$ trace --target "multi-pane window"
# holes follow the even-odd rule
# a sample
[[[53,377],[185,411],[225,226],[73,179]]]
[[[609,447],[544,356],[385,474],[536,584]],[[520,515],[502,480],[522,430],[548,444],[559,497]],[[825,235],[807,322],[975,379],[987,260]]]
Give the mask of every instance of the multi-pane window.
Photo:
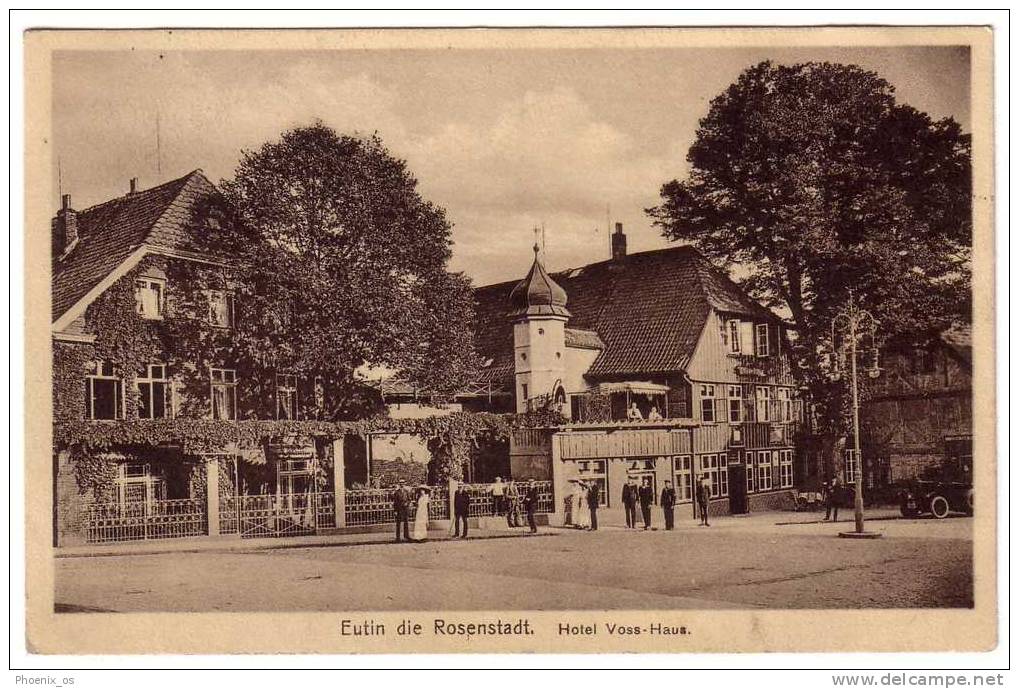
[[[161,319],[163,314],[165,291],[165,281],[154,278],[137,278],[135,282],[135,292],[136,310],[139,315],[147,319]]]
[[[771,397],[771,393],[770,388],[763,386],[756,386],[755,395],[756,393],[756,421],[761,422],[766,422],[770,420],[770,413],[769,404]]]
[[[599,489],[599,504],[605,507],[608,503],[607,464],[606,460],[584,460],[577,463],[577,469],[579,478],[585,481],[597,483]]]
[[[778,416],[777,421],[786,422],[790,422],[794,420],[793,409],[793,402],[790,388],[777,388],[776,392],[778,401]]]
[[[711,494],[712,498],[728,496],[727,454],[708,454],[700,456],[701,471],[700,476],[707,474],[709,479]]]
[[[172,418],[172,393],[171,384],[167,377],[166,368],[164,364],[151,364],[146,366],[143,374],[136,379],[136,384],[139,392],[138,407],[138,418],[143,419]]]
[[[700,385],[701,405],[701,419],[705,422],[714,422],[719,420],[716,411],[715,385],[710,384]]]
[[[233,328],[235,324],[235,299],[233,293],[220,290],[210,290],[208,293],[209,307],[209,323],[215,327],[226,328]]]
[[[764,357],[769,356],[769,349],[768,328],[768,324],[756,324],[755,352],[758,357]]]
[[[237,379],[235,370],[229,369],[212,368],[210,372],[211,376],[211,398],[213,419],[222,420],[233,420],[237,419],[236,387]]]
[[[793,450],[781,450],[779,453],[779,466],[780,488],[790,488],[793,484]]]
[[[858,453],[852,449],[847,449],[844,451],[845,465],[845,481],[849,483],[854,483],[856,479],[856,474],[858,466]]]
[[[677,495],[678,502],[688,502],[693,499],[692,478],[692,455],[681,455],[673,458],[674,477],[675,479],[674,483]]]
[[[88,419],[118,419],[123,418],[122,390],[122,381],[116,374],[112,363],[105,361],[97,361],[92,363],[86,379],[86,414]]]
[[[742,396],[742,386],[738,385],[728,385],[728,420],[732,423],[738,423],[742,421],[742,407],[743,403]]]
[[[277,418],[284,420],[293,420],[297,418],[297,389],[296,376],[289,374],[277,374],[276,381]]]
[[[746,476],[747,492],[751,493],[755,491],[756,485],[755,452],[749,451],[746,454]]]
[[[757,465],[758,491],[768,491],[772,489],[772,451],[760,451],[758,454]]]
[[[166,498],[166,486],[165,479],[160,475],[153,472],[151,466],[145,463],[123,463],[118,466],[118,474],[115,480],[118,502],[121,508],[127,511],[130,516],[138,516],[148,512],[149,505],[154,501]]]
[[[728,331],[729,351],[732,353],[741,353],[740,330],[740,322],[734,319],[727,322]]]

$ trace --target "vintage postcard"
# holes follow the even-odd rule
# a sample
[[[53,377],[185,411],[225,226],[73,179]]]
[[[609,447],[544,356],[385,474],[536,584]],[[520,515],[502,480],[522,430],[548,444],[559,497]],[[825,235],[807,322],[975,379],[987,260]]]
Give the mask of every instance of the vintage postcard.
[[[991,30],[985,28],[804,28],[30,31],[25,35],[27,99],[27,497],[29,650],[39,654],[537,652],[984,651],[997,645],[993,320]]]

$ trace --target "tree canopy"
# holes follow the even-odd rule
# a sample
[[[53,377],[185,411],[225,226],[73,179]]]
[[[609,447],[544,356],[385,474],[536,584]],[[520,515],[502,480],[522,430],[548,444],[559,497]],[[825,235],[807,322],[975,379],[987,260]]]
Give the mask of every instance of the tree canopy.
[[[789,315],[797,332],[794,354],[799,358],[801,378],[823,399],[833,395],[821,368],[831,317],[846,301],[849,289],[881,322],[884,334],[925,333],[945,327],[955,318],[969,319],[970,300],[971,190],[970,138],[952,118],[937,120],[895,99],[894,87],[874,73],[852,65],[809,63],[786,66],[763,62],[744,71],[734,83],[712,101],[687,157],[689,173],[686,179],[669,181],[661,189],[661,204],[647,211],[666,237],[691,243],[717,263],[747,272],[743,284],[760,301]],[[832,408],[829,420],[837,422],[838,410]]]
[[[451,252],[451,228],[443,210],[422,198],[405,162],[392,156],[377,136],[366,138],[340,135],[321,123],[284,132],[279,140],[266,143],[257,151],[245,151],[233,177],[220,185],[230,216],[216,242],[230,248],[241,268],[236,343],[250,359],[268,367],[347,379],[361,366],[380,366],[398,371],[405,380],[439,393],[450,393],[464,384],[474,369],[473,305],[468,278],[446,271]]]

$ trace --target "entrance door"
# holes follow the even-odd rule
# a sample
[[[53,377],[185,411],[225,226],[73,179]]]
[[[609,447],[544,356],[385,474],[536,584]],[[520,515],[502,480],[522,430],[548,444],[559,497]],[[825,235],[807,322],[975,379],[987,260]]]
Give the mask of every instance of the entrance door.
[[[730,505],[730,514],[744,514],[748,512],[746,466],[744,463],[738,461],[738,456],[730,456],[728,464],[728,481]]]

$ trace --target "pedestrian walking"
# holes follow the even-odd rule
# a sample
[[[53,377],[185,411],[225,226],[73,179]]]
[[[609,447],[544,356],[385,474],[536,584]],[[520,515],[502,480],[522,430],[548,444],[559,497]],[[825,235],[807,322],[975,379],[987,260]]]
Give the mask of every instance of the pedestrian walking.
[[[830,481],[825,484],[825,492],[826,514],[824,520],[829,521],[838,522],[838,511],[842,497],[841,480],[836,474]]]
[[[700,525],[706,526],[710,526],[708,519],[708,513],[711,494],[711,487],[709,475],[704,474],[698,484],[697,489],[697,501],[701,517],[701,521]]]
[[[409,491],[401,479],[391,495],[391,499],[396,517],[396,542],[401,542],[401,527],[403,539],[410,542],[409,523],[409,512],[411,497]]]
[[[674,526],[674,509],[677,497],[676,492],[672,485],[671,481],[665,481],[664,487],[661,494],[660,501],[662,507],[666,530],[673,530]]]
[[[626,484],[624,484],[622,494],[622,503],[624,507],[627,528],[634,528],[636,520],[636,505],[638,501],[638,489],[633,478],[628,478]]]
[[[537,507],[538,497],[537,487],[535,482],[532,478],[528,483],[523,500],[524,508],[526,513],[528,525],[531,533],[537,533],[537,528],[535,518],[535,512]]]
[[[597,512],[600,502],[600,489],[599,485],[596,481],[592,481],[587,487],[586,497],[590,512],[590,529],[593,531],[598,530]]]
[[[654,491],[650,478],[646,477],[642,485],[638,490],[638,498],[640,505],[642,518],[644,526],[644,530],[650,529],[651,525],[651,506],[654,501]]]
[[[470,494],[465,483],[460,483],[454,495],[454,538],[461,538],[466,539],[468,535],[468,522],[471,499]],[[461,536],[460,530],[461,522],[463,527]]]

